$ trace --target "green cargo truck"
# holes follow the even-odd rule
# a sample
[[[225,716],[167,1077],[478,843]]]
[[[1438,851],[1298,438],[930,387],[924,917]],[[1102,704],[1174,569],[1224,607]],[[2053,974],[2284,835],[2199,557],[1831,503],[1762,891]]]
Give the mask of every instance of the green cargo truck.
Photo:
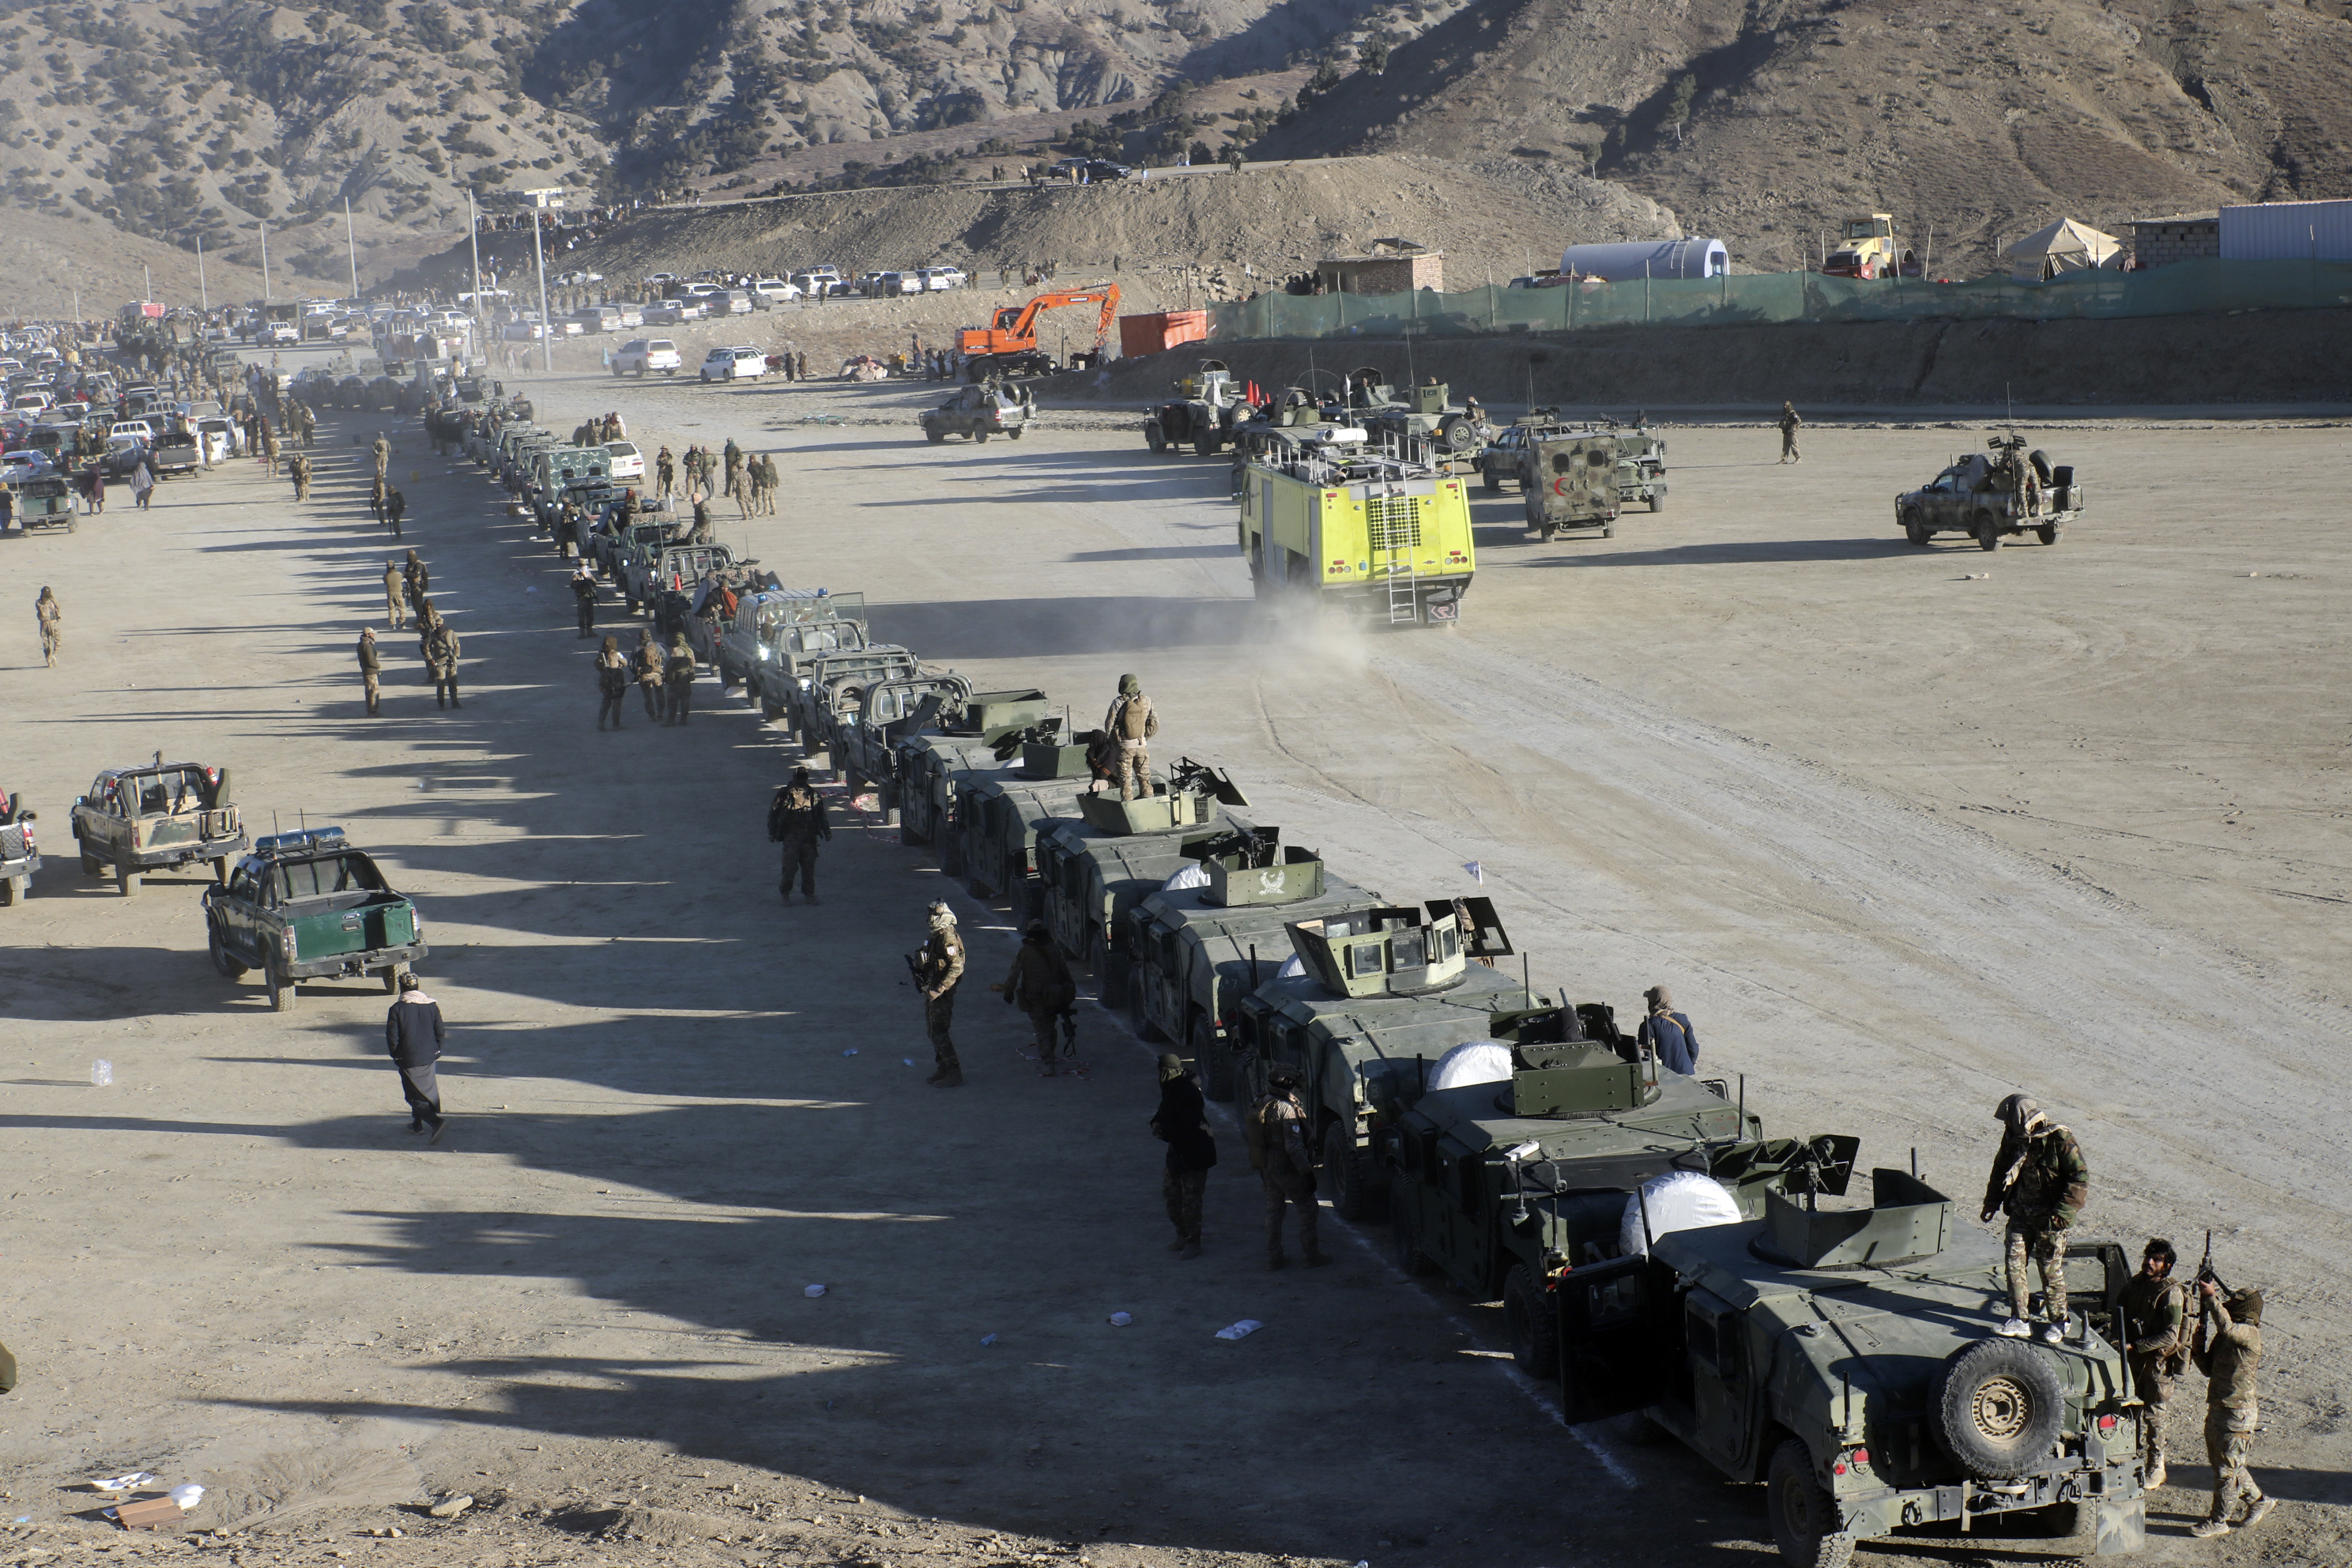
[[[290,1011],[300,980],[379,975],[385,993],[396,991],[398,977],[428,954],[420,917],[410,900],[389,887],[371,857],[348,846],[341,827],[324,827],[262,837],[222,885],[207,889],[204,900],[210,952],[215,967],[227,978],[239,979],[250,969],[262,969],[274,1011]]]

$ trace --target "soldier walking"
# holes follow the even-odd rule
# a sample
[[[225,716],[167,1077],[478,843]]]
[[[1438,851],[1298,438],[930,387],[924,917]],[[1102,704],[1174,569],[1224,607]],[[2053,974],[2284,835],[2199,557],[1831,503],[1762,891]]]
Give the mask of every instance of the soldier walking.
[[[1150,699],[1142,691],[1138,676],[1130,673],[1119,678],[1118,694],[1108,710],[1104,729],[1118,748],[1119,790],[1122,801],[1133,799],[1139,791],[1147,797],[1155,793],[1150,768],[1148,742],[1157,733],[1157,718]]]
[[[390,629],[403,629],[406,619],[405,595],[406,592],[405,583],[398,562],[394,559],[387,559],[383,575],[383,586]]]
[[[961,1087],[963,1079],[950,1032],[955,994],[964,970],[965,952],[951,909],[942,901],[934,901],[929,908],[929,934],[914,962],[915,979],[924,1003],[925,1024],[935,1055],[935,1073],[925,1081],[935,1088]]]
[[[391,449],[387,438],[380,432],[372,445],[375,477],[380,479],[385,479],[388,471],[388,462]]]
[[[2000,1212],[2007,1215],[2007,1281],[2012,1311],[1997,1331],[2013,1339],[2031,1337],[2029,1262],[2038,1263],[2044,1289],[2045,1323],[2041,1336],[2046,1343],[2062,1343],[2071,1316],[2064,1272],[2068,1232],[2088,1197],[2088,1166],[2070,1129],[2052,1121],[2030,1098],[2012,1093],[1995,1110],[2005,1131],[1990,1173],[1979,1219],[1988,1224]]]
[[[437,708],[461,709],[457,667],[461,650],[460,639],[446,620],[437,618],[425,638],[424,652],[436,691]]]
[[[379,472],[372,481],[369,499],[369,506],[373,518],[381,525],[385,522],[385,504],[387,486],[384,477]]]
[[[775,499],[781,483],[780,474],[772,454],[765,454],[761,459],[762,480],[763,510],[766,515],[775,515],[777,510]]]
[[[587,563],[583,561],[575,571],[570,581],[570,588],[575,598],[578,628],[576,636],[580,637],[593,637],[596,607],[597,589],[594,578]]]
[[[2125,1321],[2126,1358],[2138,1397],[2143,1401],[2142,1440],[2147,1489],[2161,1488],[2167,1476],[2166,1409],[2173,1382],[2184,1370],[2190,1352],[2190,1327],[2184,1284],[2173,1277],[2178,1256],[2168,1241],[2154,1237],[2146,1244],[2141,1269],[2124,1288],[2120,1303]]]
[[[290,459],[288,466],[298,503],[305,503],[309,500],[311,474],[309,459],[299,451]]]
[[[692,686],[698,664],[683,632],[676,635],[667,654],[665,668],[667,710],[666,723],[683,726],[688,722]]]
[[[1266,1206],[1266,1253],[1269,1270],[1286,1268],[1283,1230],[1286,1206],[1297,1205],[1300,1245],[1307,1267],[1319,1267],[1333,1261],[1320,1249],[1315,1171],[1306,1132],[1307,1117],[1297,1093],[1299,1079],[1294,1069],[1276,1066],[1267,1075],[1267,1093],[1252,1107],[1245,1122],[1246,1145],[1252,1165],[1261,1175]]]
[[[667,714],[666,689],[666,660],[651,628],[642,628],[640,635],[640,643],[633,657],[635,670],[647,717],[653,720],[662,720]]]
[[[381,659],[372,628],[362,627],[357,647],[357,661],[362,678],[365,710],[370,716],[380,714],[380,700]]]
[[[1778,424],[1782,438],[1782,450],[1780,462],[1783,464],[1801,462],[1798,441],[1798,433],[1803,422],[1791,403],[1785,400]]]
[[[597,727],[600,731],[605,729],[608,717],[613,730],[621,728],[622,704],[629,684],[628,659],[620,652],[616,637],[606,636],[595,660],[595,673],[600,697]]]
[[[786,906],[792,902],[796,875],[809,904],[816,904],[815,870],[819,843],[830,841],[831,830],[825,805],[810,783],[808,768],[796,767],[789,783],[778,789],[769,807],[768,830],[770,840],[782,846],[780,892]]]
[[[398,998],[388,1011],[385,1034],[387,1052],[400,1070],[404,1095],[411,1112],[411,1133],[431,1132],[430,1142],[438,1142],[446,1124],[437,1087],[437,1065],[446,1038],[446,1026],[436,1002],[425,993],[414,973],[402,973],[398,980]]]
[[[413,548],[406,552],[403,574],[405,592],[412,608],[421,616],[423,603],[429,591],[429,569]]]
[[[404,493],[395,487],[388,487],[384,498],[384,515],[396,540],[403,536],[402,521],[404,515],[405,504]]]
[[[62,607],[48,585],[43,585],[37,598],[36,605],[37,618],[46,667],[54,668],[62,647]]]
[[[1045,921],[1033,919],[1025,925],[1021,944],[1001,989],[1007,1004],[1020,1008],[1029,1017],[1037,1047],[1041,1076],[1056,1076],[1057,1021],[1073,1010],[1076,989],[1068,966],[1053,942]]]
[[[739,445],[730,437],[723,449],[722,456],[723,460],[724,495],[731,497],[736,495],[740,482],[743,456]]]
[[[270,423],[265,417],[260,424],[261,453],[266,477],[276,477],[278,470],[278,445],[275,431]]]
[[[2248,1464],[2252,1438],[2260,1424],[2256,1381],[2263,1352],[2263,1297],[2257,1289],[2240,1289],[2223,1297],[2216,1281],[2201,1278],[2198,1284],[2203,1305],[2190,1353],[2198,1368],[2209,1379],[2205,1441],[2214,1477],[2212,1501],[2207,1517],[2189,1527],[2192,1536],[2210,1539],[2231,1529],[2229,1515],[2241,1496],[2248,1506],[2236,1528],[2249,1528],[2266,1517],[2275,1505],[2253,1480]]]
[[[656,465],[658,496],[665,500],[672,494],[677,475],[675,459],[669,448],[665,444],[658,451]]]
[[[1177,1234],[1168,1247],[1183,1260],[1200,1257],[1206,1177],[1218,1160],[1215,1141],[1206,1117],[1205,1100],[1196,1078],[1174,1053],[1162,1053],[1158,1059],[1161,1101],[1150,1122],[1152,1132],[1168,1145],[1163,1172],[1162,1192],[1167,1215]]]

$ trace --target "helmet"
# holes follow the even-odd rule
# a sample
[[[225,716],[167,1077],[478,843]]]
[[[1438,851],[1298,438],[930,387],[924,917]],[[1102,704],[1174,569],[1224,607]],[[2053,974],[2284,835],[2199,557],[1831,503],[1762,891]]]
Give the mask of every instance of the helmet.
[[[1048,934],[1048,929],[1043,919],[1031,919],[1024,927],[1024,939],[1034,939],[1043,938]]]
[[[1289,1089],[1298,1087],[1300,1080],[1299,1076],[1296,1069],[1286,1067],[1277,1067],[1269,1070],[1266,1079],[1269,1088],[1278,1090]]]
[[[938,928],[955,924],[955,916],[951,909],[942,900],[934,900],[929,907],[929,914],[931,924]]]
[[[1158,1058],[1159,1079],[1163,1082],[1171,1082],[1183,1076],[1185,1069],[1181,1058],[1174,1053],[1161,1053]]]
[[[2019,1093],[2007,1096],[1996,1109],[1995,1115],[2011,1132],[2022,1135],[2041,1115],[2038,1105],[2027,1096]]]

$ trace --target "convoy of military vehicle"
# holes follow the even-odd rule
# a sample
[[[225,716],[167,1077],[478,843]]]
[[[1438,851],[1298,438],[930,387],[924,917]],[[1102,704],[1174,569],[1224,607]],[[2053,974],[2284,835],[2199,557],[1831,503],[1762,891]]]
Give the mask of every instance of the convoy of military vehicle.
[[[629,609],[691,637],[697,655],[875,810],[979,898],[1045,927],[1143,1038],[1171,1041],[1218,1101],[1253,1100],[1278,1070],[1297,1079],[1327,1197],[1348,1220],[1388,1218],[1399,1263],[1503,1308],[1519,1366],[1557,1391],[1571,1423],[1632,1415],[1740,1479],[1765,1482],[1775,1538],[1791,1563],[1838,1568],[1859,1540],[1928,1524],[2093,1527],[2102,1553],[2139,1544],[2146,1480],[2115,1309],[2126,1272],[2117,1247],[2074,1243],[2088,1331],[2060,1344],[2003,1338],[2000,1259],[1915,1169],[1872,1171],[1870,1208],[1820,1206],[1848,1191],[1858,1147],[1853,1138],[1768,1136],[1739,1083],[1675,1074],[1603,1004],[1531,990],[1496,908],[1482,896],[1394,900],[1347,880],[1257,815],[1229,775],[1185,757],[1131,801],[1112,791],[1114,745],[1033,688],[988,690],[870,635],[863,595],[786,586],[614,485],[603,448],[576,446],[495,403],[467,440],[528,513],[618,585]],[[1326,402],[1299,388],[1245,419],[1226,367],[1211,361],[1146,421],[1152,448],[1234,449],[1239,545],[1260,596],[1321,602],[1402,625],[1454,622],[1475,566],[1466,479],[1520,487],[1531,529],[1613,528],[1625,504],[1664,502],[1664,440],[1536,412],[1497,431],[1439,385],[1396,392],[1367,368]],[[231,981],[259,970],[274,1008],[292,1008],[298,982],[374,976],[388,990],[427,952],[420,913],[336,827],[247,837],[224,769],[155,760],[100,773],[71,814],[82,868],[132,892],[149,870],[208,862],[202,904],[213,963]],[[2048,543],[2083,508],[2072,472],[2006,437],[1897,503],[1912,542],[1951,529],[1990,547],[2029,527]],[[0,801],[0,901],[14,901],[38,862],[29,815]],[[1030,405],[986,383],[956,395],[950,410],[1025,420]]]

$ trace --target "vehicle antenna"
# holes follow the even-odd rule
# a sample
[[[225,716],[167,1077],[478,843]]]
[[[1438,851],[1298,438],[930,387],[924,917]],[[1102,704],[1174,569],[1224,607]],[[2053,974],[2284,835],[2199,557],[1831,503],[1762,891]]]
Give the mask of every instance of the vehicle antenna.
[[[278,836],[280,831],[278,811],[273,807],[272,812],[272,837]]]
[[[1745,1075],[1742,1071],[1738,1076],[1738,1109],[1739,1139],[1745,1141],[1747,1136],[1748,1123],[1745,1110]]]
[[[1259,983],[1259,971],[1256,947],[1254,942],[1249,945],[1250,981],[1253,993],[1257,989]]]
[[[1649,1253],[1653,1247],[1654,1238],[1652,1230],[1644,1187],[1637,1184],[1636,1195],[1640,1209],[1644,1240],[1644,1254]]]
[[[299,831],[307,833],[307,810],[298,811],[298,822],[299,826]]]
[[[1531,989],[1531,973],[1529,954],[1523,951],[1521,955],[1523,962],[1523,992],[1528,997],[1529,1005],[1534,1005]]]
[[[1910,1160],[1911,1174],[1914,1180],[1919,1179],[1920,1173],[1917,1150],[1916,1145],[1911,1147],[1910,1153]]]

